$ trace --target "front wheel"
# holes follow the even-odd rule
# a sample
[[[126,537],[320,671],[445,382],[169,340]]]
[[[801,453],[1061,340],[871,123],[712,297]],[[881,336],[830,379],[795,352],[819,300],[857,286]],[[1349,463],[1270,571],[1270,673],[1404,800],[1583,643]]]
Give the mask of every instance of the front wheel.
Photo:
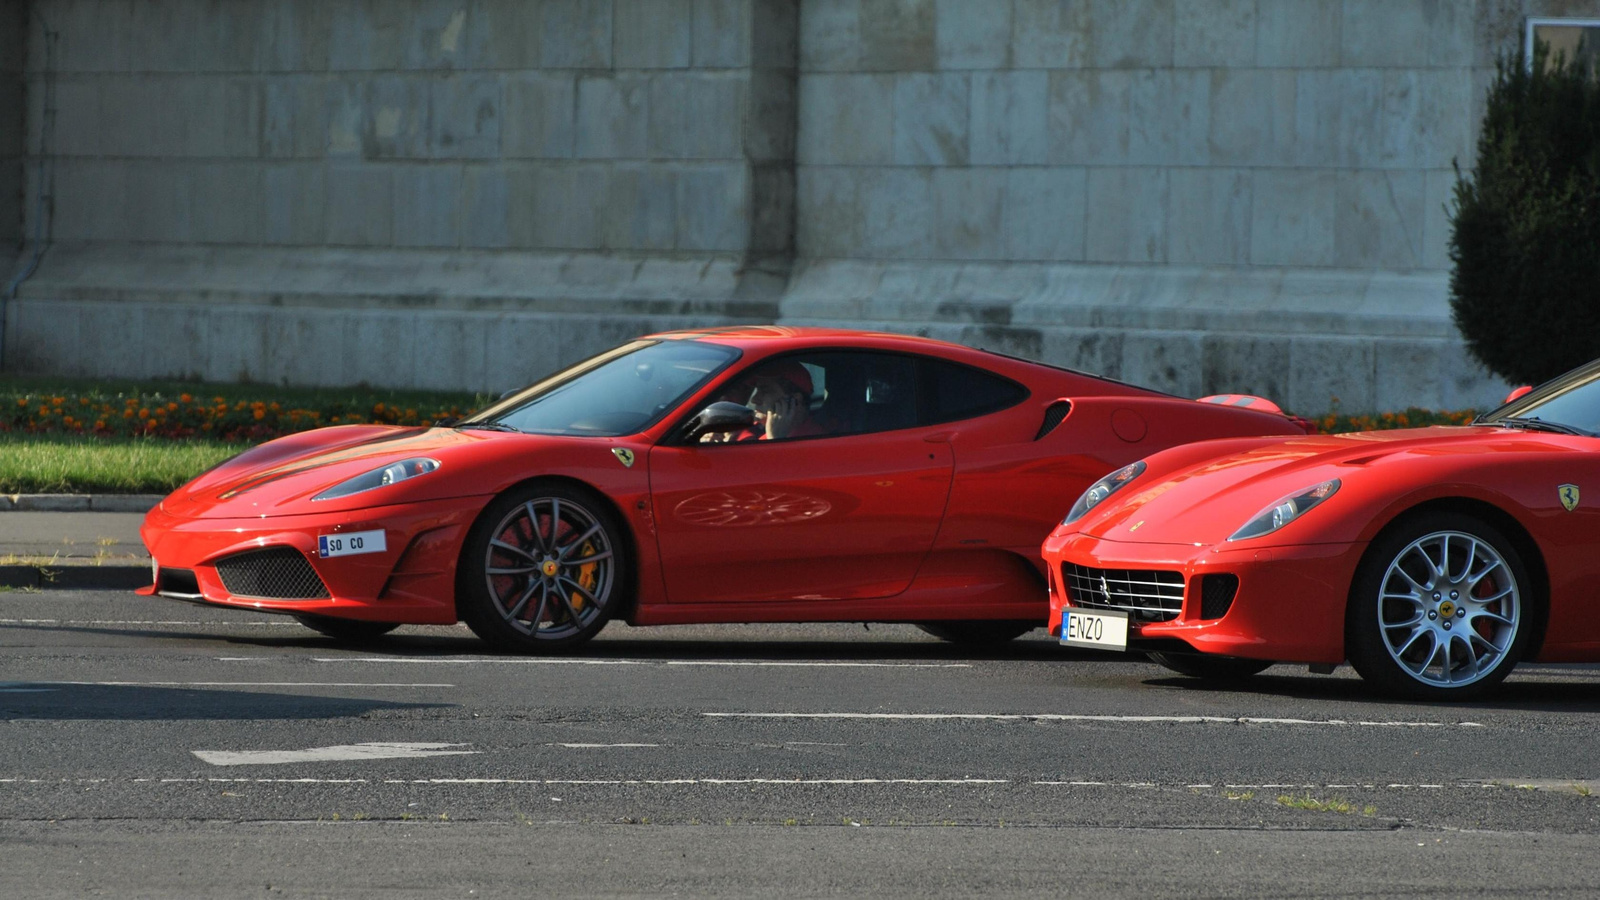
[[[311,614],[298,614],[293,617],[306,627],[340,641],[350,643],[364,643],[372,641],[398,628],[400,623],[390,623],[338,618]]]
[[[518,652],[536,652],[576,646],[597,634],[613,614],[627,588],[627,549],[619,523],[599,498],[584,490],[561,484],[535,484],[508,492],[487,507],[467,540],[458,573],[458,612],[476,635],[496,648]]]
[[[1149,652],[1149,658],[1163,667],[1187,676],[1214,681],[1235,681],[1249,678],[1271,666],[1271,661],[1207,655],[1159,652]]]
[[[1362,677],[1387,693],[1415,699],[1454,700],[1476,697],[1504,679],[1522,656],[1530,636],[1531,583],[1518,553],[1499,531],[1479,519],[1453,512],[1423,515],[1375,542],[1358,568],[1347,613],[1346,642],[1351,663]]]
[[[922,623],[915,626],[927,634],[962,647],[977,648],[998,646],[1008,642],[1037,627],[1039,623],[1023,622],[974,620],[976,621],[959,620]]]

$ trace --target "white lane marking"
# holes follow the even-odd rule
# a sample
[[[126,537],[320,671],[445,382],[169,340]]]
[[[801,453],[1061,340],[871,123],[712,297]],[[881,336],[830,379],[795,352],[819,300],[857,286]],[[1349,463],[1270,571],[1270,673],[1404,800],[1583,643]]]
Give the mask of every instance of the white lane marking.
[[[0,693],[29,693],[52,692],[56,691],[56,688],[40,687],[13,686],[8,684],[0,684]]]
[[[315,657],[311,658],[314,663],[346,663],[350,662],[369,663],[450,664],[482,664],[489,663],[531,665],[610,665],[627,666],[652,665],[650,661],[634,660],[577,659],[567,658],[529,658],[523,657],[501,658],[419,658],[353,656],[331,658]]]
[[[475,754],[481,751],[457,749],[471,745],[454,743],[367,742],[357,744],[290,750],[238,751],[194,750],[193,755],[208,763],[218,766],[287,764],[293,763],[387,759],[422,758],[438,756]]]
[[[1227,724],[1361,727],[1414,727],[1419,728],[1452,727],[1486,727],[1480,723],[1464,722],[1313,720],[1287,718],[1203,716],[1131,716],[1076,714],[967,714],[945,713],[812,713],[790,712],[705,712],[704,717],[741,718],[835,719],[903,721],[1044,721],[1143,724]]]
[[[575,749],[631,748],[658,748],[660,744],[648,743],[556,743],[549,745]]]
[[[909,668],[919,669],[934,668],[972,668],[971,664],[949,663],[897,663],[834,661],[708,661],[672,660],[665,663],[670,666],[741,667],[805,667],[828,668]]]
[[[351,682],[223,682],[137,681],[51,681],[43,682],[13,683],[20,685],[83,686],[222,687],[351,687],[374,688],[454,688],[455,684],[441,683],[373,683]]]
[[[188,620],[64,620],[49,618],[0,618],[0,624],[24,624],[71,625],[75,626],[90,625],[150,625],[173,626],[214,626],[219,625],[245,627],[270,627],[303,628],[298,622],[288,621],[250,622],[217,621],[207,622]]]

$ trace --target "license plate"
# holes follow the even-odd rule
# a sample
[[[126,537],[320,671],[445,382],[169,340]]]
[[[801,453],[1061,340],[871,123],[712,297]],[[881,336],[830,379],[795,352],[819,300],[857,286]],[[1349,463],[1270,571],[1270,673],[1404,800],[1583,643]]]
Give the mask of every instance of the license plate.
[[[386,551],[385,530],[381,530],[324,535],[319,536],[319,557],[327,558],[361,554],[382,552]]]
[[[1117,650],[1127,650],[1129,618],[1126,612],[1097,610],[1092,612],[1069,607],[1064,612],[1061,636],[1061,643],[1069,646]]]

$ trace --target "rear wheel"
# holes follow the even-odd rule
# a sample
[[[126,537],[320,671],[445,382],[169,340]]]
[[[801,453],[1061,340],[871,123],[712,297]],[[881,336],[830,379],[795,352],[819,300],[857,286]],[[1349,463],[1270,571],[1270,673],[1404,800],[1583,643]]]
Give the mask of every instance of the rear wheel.
[[[390,623],[338,618],[308,614],[297,614],[294,618],[308,628],[340,641],[352,643],[363,643],[372,641],[398,628],[400,623]]]
[[[478,637],[498,648],[523,653],[572,647],[590,639],[601,630],[621,602],[627,583],[627,550],[620,525],[601,500],[589,492],[562,484],[536,484],[512,490],[488,505],[466,542],[458,576],[458,612]]]
[[[1234,681],[1249,678],[1271,666],[1272,661],[1206,655],[1159,652],[1151,652],[1147,654],[1152,661],[1181,674],[1197,678],[1216,681]]]
[[[1366,680],[1387,693],[1418,699],[1450,700],[1476,697],[1504,679],[1522,656],[1530,638],[1531,582],[1516,549],[1496,528],[1474,517],[1453,513],[1431,513],[1414,518],[1373,544],[1357,571],[1347,612],[1346,643],[1351,663]]]
[[[971,620],[919,623],[916,627],[926,633],[942,640],[966,647],[978,647],[997,646],[1008,642],[1037,627],[1039,623],[1027,622]]]

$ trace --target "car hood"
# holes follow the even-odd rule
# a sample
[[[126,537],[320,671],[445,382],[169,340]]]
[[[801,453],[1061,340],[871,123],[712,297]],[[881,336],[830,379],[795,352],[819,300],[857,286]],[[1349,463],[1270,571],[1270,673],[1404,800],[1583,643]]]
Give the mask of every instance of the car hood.
[[[487,457],[496,457],[496,445],[516,444],[525,453],[529,444],[541,445],[562,440],[531,435],[445,428],[377,426],[341,426],[304,432],[259,445],[205,472],[164,499],[161,508],[172,515],[201,518],[234,518],[345,510],[482,493],[486,488],[473,485],[467,470]],[[398,461],[421,457],[439,460],[439,470],[397,484],[337,499],[313,502],[310,498],[335,485]]]
[[[1370,494],[1379,485],[1424,483],[1428,477],[1456,478],[1470,461],[1485,459],[1484,454],[1571,453],[1570,439],[1557,435],[1480,426],[1443,426],[1430,428],[1313,436],[1288,440],[1176,467],[1163,464],[1163,457],[1176,451],[1153,455],[1148,461],[1150,475],[1133,483],[1089,516],[1080,530],[1095,537],[1124,542],[1208,545],[1225,541],[1251,518],[1286,497],[1330,479],[1340,479],[1341,489],[1317,510],[1258,541],[1318,542],[1314,530],[1303,527],[1359,492]],[[1399,476],[1396,465],[1411,468],[1403,477],[1373,477],[1378,472]]]

